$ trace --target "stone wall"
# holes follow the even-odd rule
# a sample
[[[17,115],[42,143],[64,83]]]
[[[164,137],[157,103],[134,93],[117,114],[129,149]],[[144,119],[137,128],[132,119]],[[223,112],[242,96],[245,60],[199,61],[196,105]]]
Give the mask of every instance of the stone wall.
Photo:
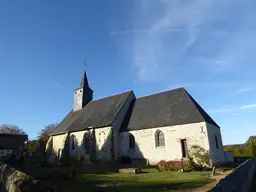
[[[134,159],[147,159],[150,164],[156,164],[162,160],[180,160],[182,157],[181,139],[187,139],[188,150],[191,145],[198,145],[202,147],[207,150],[209,150],[209,143],[206,126],[207,125],[203,122],[199,123],[180,125],[163,127],[146,129],[134,131],[120,133],[120,155],[124,156],[128,156]],[[155,142],[155,134],[159,129],[164,133],[165,143],[165,147],[156,147]],[[129,149],[129,134],[133,135],[135,139],[135,149]]]
[[[67,132],[66,134],[56,135],[52,137],[52,142],[53,148],[52,152],[57,155],[59,150],[62,149],[64,149],[66,138],[67,140],[68,135]]]
[[[44,192],[60,192],[60,190],[53,186],[40,181],[34,179],[34,178],[27,175],[15,169],[8,165],[4,164],[0,162],[0,180],[1,192],[3,191],[10,192]]]
[[[128,111],[131,105],[132,100],[136,98],[135,97],[133,93],[134,92],[130,93],[126,100],[121,109],[116,117],[115,121],[114,121],[112,126],[113,128],[113,141],[112,145],[113,149],[113,158],[114,160],[118,160],[120,148],[119,137],[119,131],[125,120]]]
[[[234,161],[233,152],[224,152],[225,157],[226,161],[226,163],[234,163]]]
[[[209,141],[210,151],[212,158],[213,163],[219,162],[224,163],[222,162],[226,162],[224,151],[224,150],[221,133],[221,129],[211,124],[207,123],[206,122],[207,129],[207,133]],[[215,137],[216,136],[217,141],[217,145],[216,142]]]
[[[220,180],[220,182],[212,189],[208,192],[249,192],[251,188],[252,182],[254,178],[256,167],[256,159],[249,159],[241,165],[234,171],[230,174],[224,178]]]

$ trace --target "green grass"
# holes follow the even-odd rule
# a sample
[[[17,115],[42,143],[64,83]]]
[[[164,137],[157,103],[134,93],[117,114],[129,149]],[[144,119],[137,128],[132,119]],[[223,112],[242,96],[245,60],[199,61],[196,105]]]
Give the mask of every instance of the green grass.
[[[69,168],[35,168],[28,171],[28,169],[26,172],[31,175],[38,179],[51,182],[61,189],[62,189],[68,192],[74,191],[78,192],[87,191],[130,191],[134,192],[139,191],[180,191],[181,189],[192,188],[197,187],[212,181],[211,179],[205,176],[210,172],[190,172],[186,173],[172,172],[159,172],[156,168],[152,167],[142,168],[143,173],[138,175],[119,173],[117,172],[120,166],[114,165],[88,165],[81,168],[77,169],[76,177],[72,180],[69,179],[68,176],[73,170]],[[122,168],[127,166],[121,165]]]

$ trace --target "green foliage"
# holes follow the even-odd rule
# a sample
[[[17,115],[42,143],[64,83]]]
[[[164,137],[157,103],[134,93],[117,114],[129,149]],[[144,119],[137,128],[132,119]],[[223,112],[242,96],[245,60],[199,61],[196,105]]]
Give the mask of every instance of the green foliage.
[[[203,170],[208,169],[211,165],[211,156],[209,151],[205,149],[198,145],[192,145],[189,152],[188,159],[189,167],[193,170]]]
[[[224,151],[228,152],[232,152],[234,156],[256,156],[256,136],[250,136],[246,142],[245,144],[241,144],[229,145],[224,146]]]
[[[224,146],[224,151],[228,152],[232,152],[233,154],[233,156],[244,156],[246,155],[245,150],[245,145],[243,144],[236,144],[234,145],[228,145]]]
[[[245,152],[246,156],[256,156],[256,136],[250,136],[246,143],[245,144]]]
[[[33,141],[29,141],[27,145],[27,152],[30,153],[37,152],[39,149],[40,148],[40,144],[38,140],[31,140]]]
[[[193,156],[188,155],[187,159],[188,157],[188,166],[189,170],[193,171],[197,171],[200,170],[200,167],[197,165],[192,157]]]

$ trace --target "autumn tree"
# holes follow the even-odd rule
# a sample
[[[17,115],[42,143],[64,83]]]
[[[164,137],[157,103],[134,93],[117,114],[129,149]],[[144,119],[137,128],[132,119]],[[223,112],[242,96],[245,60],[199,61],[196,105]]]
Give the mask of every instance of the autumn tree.
[[[50,135],[55,128],[56,128],[58,124],[56,123],[54,124],[50,124],[45,126],[44,129],[42,129],[38,136],[38,140],[43,147],[44,145],[44,149],[50,137]]]
[[[4,125],[0,125],[0,133],[13,134],[26,134],[23,130],[16,125],[8,124],[2,124]]]

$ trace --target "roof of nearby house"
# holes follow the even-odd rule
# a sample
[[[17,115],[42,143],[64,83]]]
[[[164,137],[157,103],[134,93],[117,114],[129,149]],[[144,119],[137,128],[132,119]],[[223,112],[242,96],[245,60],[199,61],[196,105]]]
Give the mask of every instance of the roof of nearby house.
[[[188,93],[184,88],[179,88],[173,90],[160,93],[144,97],[138,98],[135,100],[134,107],[129,111],[130,115],[129,120],[126,121],[128,125],[126,127],[122,127],[121,131],[127,131],[158,127],[185,124],[201,122],[207,122],[216,126],[219,127],[214,121],[202,108]]]
[[[91,101],[80,110],[76,111],[71,111],[63,120],[52,133],[52,135],[63,134],[61,133],[78,131],[87,129],[91,126],[95,128],[104,127],[112,125],[117,115],[124,104],[128,97],[132,92],[133,91],[129,91],[123,93],[112,96],[97,100]]]

